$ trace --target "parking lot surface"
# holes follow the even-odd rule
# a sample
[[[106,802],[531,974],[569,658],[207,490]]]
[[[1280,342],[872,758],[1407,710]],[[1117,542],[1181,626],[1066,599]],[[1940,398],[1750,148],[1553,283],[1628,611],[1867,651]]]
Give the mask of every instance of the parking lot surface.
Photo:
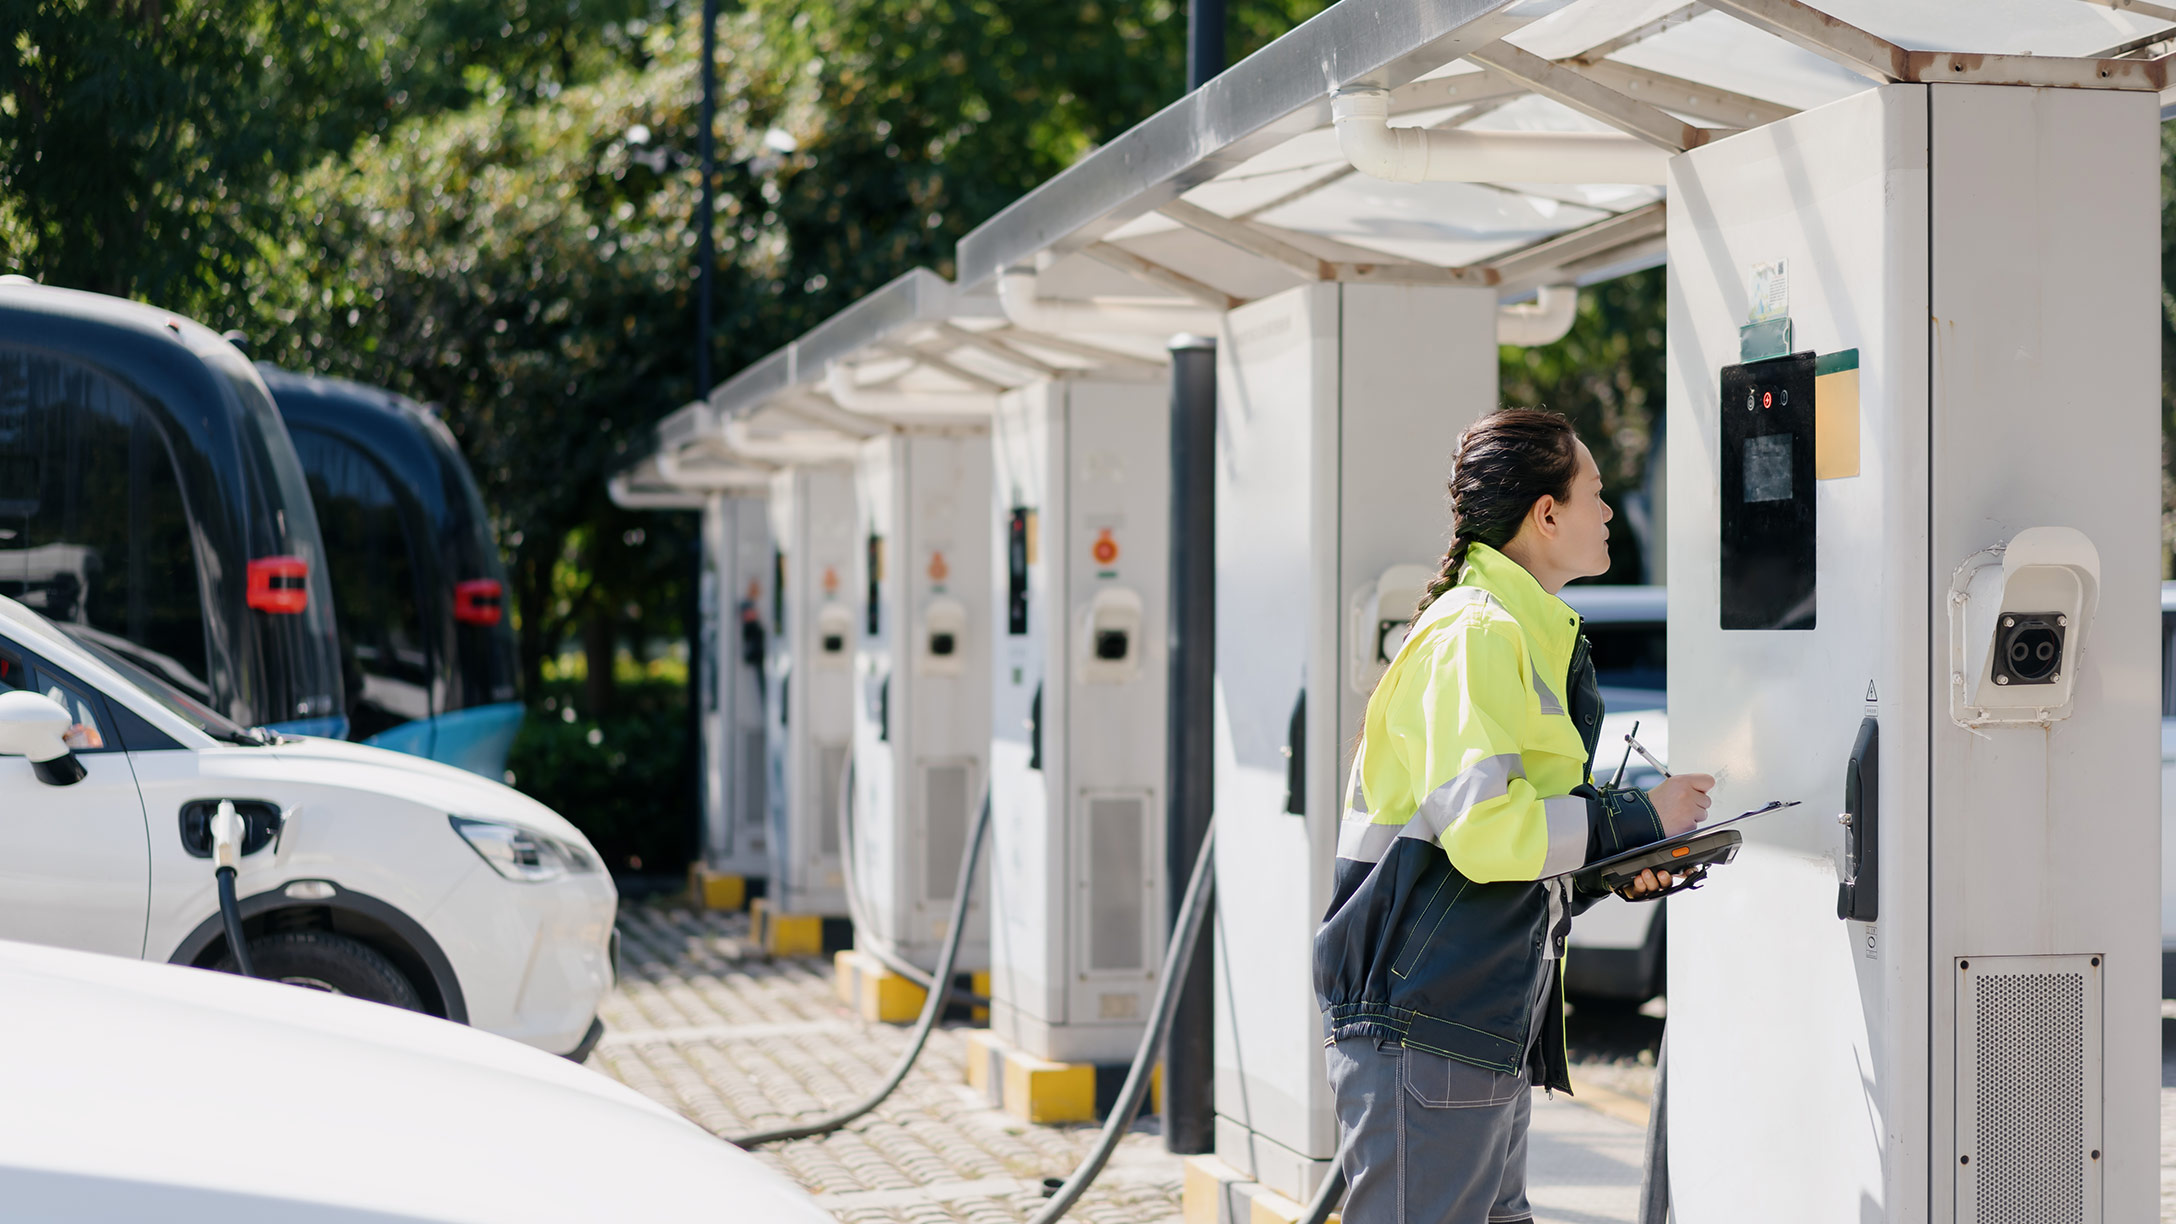
[[[815,1117],[873,1091],[906,1046],[907,1028],[865,1024],[836,1000],[828,963],[814,959],[768,960],[750,947],[745,915],[631,904],[622,912],[623,979],[602,1013],[609,1030],[588,1063],[721,1135]],[[911,1076],[878,1111],[835,1134],[761,1148],[761,1158],[803,1186],[846,1224],[1012,1223],[1030,1218],[1042,1204],[1042,1179],[1066,1177],[1096,1140],[1093,1126],[1028,1126],[989,1106],[963,1083],[964,1026],[940,1027]],[[1636,1202],[1642,1134],[1630,1120],[1570,1102],[1536,1097],[1530,1178],[1538,1220],[1570,1224],[1630,1224]],[[1182,1161],[1166,1152],[1151,1118],[1125,1137],[1111,1165],[1068,1218],[1095,1224],[1177,1221],[1181,1215]],[[720,1216],[731,1214],[730,1189],[721,1187]]]

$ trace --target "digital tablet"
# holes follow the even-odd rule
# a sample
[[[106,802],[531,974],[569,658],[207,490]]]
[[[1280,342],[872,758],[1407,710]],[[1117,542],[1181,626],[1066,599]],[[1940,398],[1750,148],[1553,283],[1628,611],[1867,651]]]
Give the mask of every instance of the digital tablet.
[[[1685,833],[1648,844],[1585,865],[1568,873],[1583,891],[1618,891],[1631,885],[1643,871],[1654,869],[1684,877],[1668,888],[1639,899],[1650,900],[1700,885],[1710,867],[1733,860],[1743,835],[1731,825],[1798,805],[1798,801],[1776,801],[1718,822],[1705,823]]]

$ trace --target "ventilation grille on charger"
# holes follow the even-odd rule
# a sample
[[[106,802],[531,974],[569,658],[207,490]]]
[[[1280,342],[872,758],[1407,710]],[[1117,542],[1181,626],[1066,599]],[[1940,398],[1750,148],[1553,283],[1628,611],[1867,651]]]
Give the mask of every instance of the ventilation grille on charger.
[[[2101,981],[2099,956],[1973,957],[1958,960],[1957,1147],[1958,1220],[1975,1224],[2096,1224],[2100,1219]]]

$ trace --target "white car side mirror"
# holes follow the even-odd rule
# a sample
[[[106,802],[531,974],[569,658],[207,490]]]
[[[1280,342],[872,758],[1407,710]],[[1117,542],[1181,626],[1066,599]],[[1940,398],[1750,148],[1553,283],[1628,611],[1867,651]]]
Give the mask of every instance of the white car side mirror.
[[[87,773],[63,739],[73,721],[67,711],[51,698],[34,692],[19,690],[0,693],[0,755],[18,755],[28,758],[38,779],[50,785],[66,786],[81,780]]]

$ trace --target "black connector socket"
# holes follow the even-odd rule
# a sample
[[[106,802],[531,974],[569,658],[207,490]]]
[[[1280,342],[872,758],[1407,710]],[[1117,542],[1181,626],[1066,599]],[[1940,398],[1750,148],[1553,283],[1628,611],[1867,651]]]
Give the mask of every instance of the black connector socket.
[[[2059,680],[2067,635],[2067,617],[2057,613],[2033,613],[2003,612],[1998,621],[1992,667],[1995,684],[2006,687],[2054,684]]]

